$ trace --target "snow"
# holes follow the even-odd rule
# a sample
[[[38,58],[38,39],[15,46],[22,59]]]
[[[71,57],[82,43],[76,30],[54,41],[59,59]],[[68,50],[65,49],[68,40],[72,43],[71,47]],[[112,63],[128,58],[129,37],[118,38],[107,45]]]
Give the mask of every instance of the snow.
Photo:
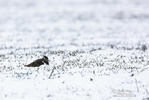
[[[77,73],[73,75],[67,74],[63,75],[59,78],[53,79],[43,79],[43,75],[35,79],[24,79],[22,80],[18,79],[14,79],[3,77],[1,77],[1,81],[0,85],[1,91],[1,98],[5,100],[20,100],[18,99],[24,100],[28,100],[35,99],[40,100],[42,99],[47,100],[51,99],[58,100],[60,99],[65,100],[73,100],[77,99],[88,100],[117,100],[121,99],[128,100],[132,99],[133,100],[140,100],[146,91],[144,86],[143,88],[143,84],[139,82],[140,80],[136,79],[138,78],[129,77],[127,73],[123,72],[118,73],[120,74],[115,74],[108,76],[96,76],[92,74],[89,74],[82,77],[81,75]],[[138,80],[139,89],[139,94],[136,85],[136,81],[134,80]],[[91,82],[90,78],[94,79]]]
[[[149,76],[149,50],[143,51],[142,49],[142,45],[149,47],[149,28],[148,30],[149,22],[149,0],[0,0],[0,100],[147,100],[149,97],[149,79],[146,77]],[[43,65],[38,68],[28,68],[23,66],[43,56],[44,55],[48,56],[49,60],[49,65]],[[51,77],[49,77],[54,66],[56,68]]]

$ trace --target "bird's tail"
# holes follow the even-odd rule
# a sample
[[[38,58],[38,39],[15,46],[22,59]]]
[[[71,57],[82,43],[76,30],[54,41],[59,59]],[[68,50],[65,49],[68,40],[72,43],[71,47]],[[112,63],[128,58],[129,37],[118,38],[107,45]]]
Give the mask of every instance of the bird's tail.
[[[23,65],[26,67],[31,67],[28,65]]]

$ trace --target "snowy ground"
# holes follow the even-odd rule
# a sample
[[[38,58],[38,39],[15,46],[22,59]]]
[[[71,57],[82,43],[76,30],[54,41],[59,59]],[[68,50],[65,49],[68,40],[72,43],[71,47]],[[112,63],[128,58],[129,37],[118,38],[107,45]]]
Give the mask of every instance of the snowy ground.
[[[144,98],[149,97],[149,79],[146,77],[149,76],[149,50],[143,51],[142,49],[143,45],[149,47],[149,1],[147,0],[0,0],[0,100],[148,100]],[[49,57],[50,65],[43,65],[38,68],[27,68],[23,66],[41,57],[45,55]],[[53,67],[55,67],[54,73],[49,77]]]

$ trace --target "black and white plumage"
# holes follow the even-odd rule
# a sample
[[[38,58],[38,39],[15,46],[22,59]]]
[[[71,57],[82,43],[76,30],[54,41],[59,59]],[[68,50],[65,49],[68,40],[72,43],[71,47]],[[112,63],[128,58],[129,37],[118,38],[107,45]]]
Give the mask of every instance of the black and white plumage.
[[[43,58],[39,59],[38,59],[27,65],[24,66],[28,67],[38,67],[44,64],[45,64],[49,65],[49,61],[47,56],[43,56]]]

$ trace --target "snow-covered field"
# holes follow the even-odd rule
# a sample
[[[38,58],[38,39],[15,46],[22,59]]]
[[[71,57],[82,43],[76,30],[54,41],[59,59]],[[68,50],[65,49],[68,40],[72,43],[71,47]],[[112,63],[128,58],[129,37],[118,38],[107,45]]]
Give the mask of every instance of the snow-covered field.
[[[0,0],[0,100],[148,100],[149,94],[149,50],[143,50],[143,47],[149,47],[149,1],[147,0]],[[23,66],[41,57],[44,55],[48,56],[50,65],[43,65],[38,68],[28,68]],[[56,68],[50,78],[50,75],[54,67]]]

